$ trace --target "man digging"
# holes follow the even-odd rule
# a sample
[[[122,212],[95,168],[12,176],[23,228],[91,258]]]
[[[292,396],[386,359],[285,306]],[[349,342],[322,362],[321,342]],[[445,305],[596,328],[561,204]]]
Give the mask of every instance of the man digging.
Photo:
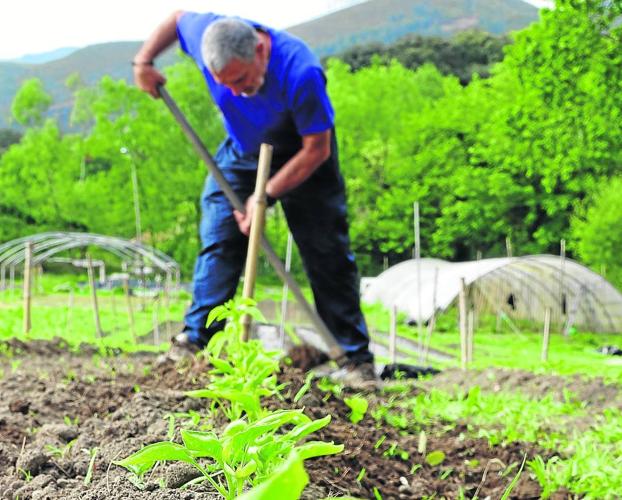
[[[202,248],[195,265],[192,304],[186,314],[184,331],[174,339],[174,349],[195,352],[205,346],[213,334],[222,329],[221,322],[205,326],[210,310],[234,297],[245,258],[254,203],[253,195],[260,143],[273,145],[272,169],[266,192],[271,202],[280,201],[309,278],[318,313],[347,356],[348,364],[330,376],[351,384],[375,379],[367,329],[360,307],[358,285],[358,272],[349,241],[344,182],[339,170],[338,154],[334,128],[334,112],[326,91],[326,79],[319,61],[302,41],[286,33],[246,20],[207,13],[175,12],[160,25],[139,50],[133,61],[135,81],[138,87],[155,97],[159,97],[158,86],[165,83],[165,78],[153,65],[153,60],[178,39],[183,51],[192,57],[204,76],[211,96],[222,113],[227,137],[218,149],[215,160],[233,189],[245,203],[246,214],[234,211],[214,179],[209,175],[201,199],[202,215],[200,230]]]

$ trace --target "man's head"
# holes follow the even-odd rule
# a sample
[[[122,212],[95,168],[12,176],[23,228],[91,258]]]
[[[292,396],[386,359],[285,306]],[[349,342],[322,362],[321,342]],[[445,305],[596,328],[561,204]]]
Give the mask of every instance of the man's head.
[[[201,47],[203,60],[212,75],[217,82],[229,88],[233,94],[249,97],[257,93],[263,84],[268,60],[268,48],[255,29],[245,22],[235,18],[225,18],[212,23],[203,33]]]

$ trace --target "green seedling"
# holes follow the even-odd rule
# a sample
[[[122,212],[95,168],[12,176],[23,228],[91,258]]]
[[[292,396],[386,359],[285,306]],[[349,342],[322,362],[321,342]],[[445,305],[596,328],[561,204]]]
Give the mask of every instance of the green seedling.
[[[300,389],[295,396],[293,400],[294,403],[298,403],[299,400],[308,392],[311,387],[311,383],[313,379],[314,375],[311,371],[307,375],[304,383]]]
[[[65,425],[72,426],[78,426],[79,422],[79,416],[76,416],[73,420],[70,416],[66,415],[63,418]]]
[[[175,422],[176,418],[174,414],[169,414],[164,417],[168,420],[167,433],[167,437],[169,441],[173,441],[175,434]]]
[[[527,455],[525,454],[520,468],[515,476],[502,495],[501,500],[508,500],[512,491],[515,487],[519,480],[525,465],[526,461]]]
[[[304,468],[303,461],[296,453],[292,453],[286,462],[277,469],[266,481],[238,497],[238,500],[262,500],[266,499],[295,500],[299,498],[309,481],[309,477]]]
[[[398,447],[398,445],[395,441],[383,454],[383,456],[387,457],[391,457],[398,456],[403,460],[408,460],[409,456],[408,452]]]
[[[241,299],[236,302],[231,301],[212,310],[208,318],[208,324],[217,320],[229,319],[224,330],[213,336],[205,351],[208,360],[214,367],[209,373],[211,381],[206,388],[187,392],[188,396],[198,398],[211,398],[214,402],[213,409],[220,408],[229,420],[236,420],[245,415],[251,421],[259,419],[266,414],[261,405],[261,398],[275,395],[280,391],[275,374],[279,369],[276,352],[266,352],[258,339],[242,342],[241,335],[243,330],[241,322],[245,312],[256,318],[262,319],[261,315],[249,299]]]
[[[367,411],[369,406],[368,401],[364,398],[359,396],[355,396],[351,398],[344,398],[344,402],[351,410],[349,417],[351,422],[355,424],[361,421],[364,417]]]
[[[20,475],[21,474],[25,482],[29,482],[32,481],[33,477],[32,473],[28,470],[22,469],[23,468],[18,468],[17,471]]]
[[[450,467],[451,468],[446,469],[440,474],[440,478],[441,480],[445,480],[452,473],[454,469]]]
[[[384,442],[386,439],[386,435],[382,435],[375,444],[374,447],[374,449],[378,449]]]
[[[186,462],[197,468],[208,482],[227,499],[232,499],[241,493],[246,484],[256,485],[264,481],[293,450],[303,460],[314,457],[340,453],[343,449],[343,445],[314,441],[307,442],[301,445],[295,445],[298,441],[327,425],[330,421],[330,416],[314,421],[298,410],[280,410],[252,423],[242,419],[231,422],[219,437],[213,432],[181,430],[183,445],[170,442],[155,443],[124,459],[115,463],[124,467],[140,477],[150,470],[157,461],[166,460],[177,460]],[[294,425],[292,429],[285,433],[276,433],[284,425]],[[210,463],[204,466],[199,463],[199,459],[209,458]]]
[[[49,451],[52,456],[57,458],[64,459],[67,454],[76,442],[76,439],[69,442],[61,448],[50,444],[46,445],[46,449]]]
[[[440,450],[436,450],[431,452],[426,455],[425,460],[427,464],[433,467],[439,465],[444,461],[446,456],[444,452]]]
[[[364,467],[363,467],[357,476],[356,480],[359,484],[361,482],[364,477],[366,472],[366,468]]]
[[[376,500],[382,500],[382,496],[378,488],[376,487],[374,487],[373,490],[374,496]]]
[[[98,448],[96,447],[89,450],[83,450],[90,455],[90,459],[88,468],[84,480],[84,485],[87,486],[91,483],[93,475],[95,462],[96,457],[98,452]]]
[[[329,393],[328,395],[332,394],[336,396],[336,397],[340,397],[344,386],[338,383],[334,382],[327,377],[322,377],[316,384],[317,388],[323,392]]]

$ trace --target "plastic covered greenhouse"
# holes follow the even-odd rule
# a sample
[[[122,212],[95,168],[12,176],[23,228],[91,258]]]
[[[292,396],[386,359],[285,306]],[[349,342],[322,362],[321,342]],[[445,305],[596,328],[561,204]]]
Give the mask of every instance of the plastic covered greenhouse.
[[[79,264],[84,262],[78,259],[63,259],[55,256],[69,250],[91,246],[98,247],[118,257],[124,266],[138,265],[142,266],[149,265],[166,276],[168,282],[174,280],[179,284],[180,267],[176,261],[162,252],[152,247],[121,238],[89,233],[59,232],[48,232],[28,236],[0,244],[0,290],[6,288],[9,282],[9,287],[13,287],[13,282],[16,271],[22,273],[25,257],[25,247],[27,243],[32,244],[33,254],[32,265],[36,266],[48,262],[61,261],[65,260]]]
[[[476,261],[455,263],[433,258],[423,258],[419,261],[413,259],[398,264],[388,269],[376,278],[370,279],[361,298],[368,303],[380,302],[387,307],[395,306],[398,311],[404,313],[410,322],[429,321],[435,313],[444,311],[457,301],[461,287],[461,279],[464,279],[471,307],[479,313],[505,314],[508,318],[529,320],[540,322],[544,320],[546,308],[550,308],[551,319],[553,323],[572,325],[587,331],[598,332],[622,332],[622,294],[603,277],[575,261],[550,255],[529,256],[485,259]]]

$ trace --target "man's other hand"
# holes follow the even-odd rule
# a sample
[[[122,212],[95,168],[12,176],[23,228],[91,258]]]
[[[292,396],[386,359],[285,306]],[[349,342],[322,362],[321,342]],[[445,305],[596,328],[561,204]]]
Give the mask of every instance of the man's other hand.
[[[233,213],[236,221],[241,232],[247,236],[249,236],[251,224],[252,219],[255,207],[255,195],[253,194],[246,200],[245,207],[246,212],[243,214],[235,209]]]
[[[138,64],[134,66],[134,77],[137,87],[148,93],[154,98],[158,98],[160,97],[158,89],[158,85],[163,85],[166,83],[166,79],[154,66],[147,64]]]

